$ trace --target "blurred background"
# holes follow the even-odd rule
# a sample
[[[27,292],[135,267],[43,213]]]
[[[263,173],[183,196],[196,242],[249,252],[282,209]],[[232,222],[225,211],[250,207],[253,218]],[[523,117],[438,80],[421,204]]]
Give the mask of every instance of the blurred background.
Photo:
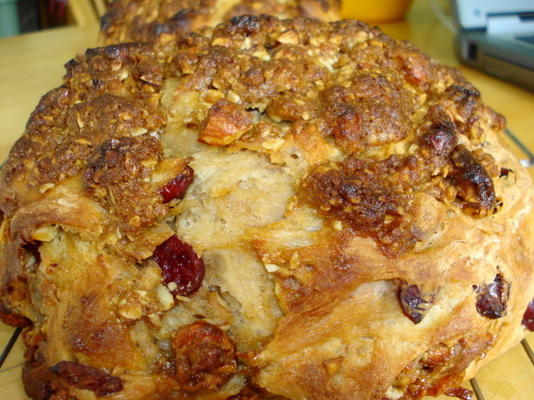
[[[70,13],[70,9],[67,4],[69,0],[0,0],[0,36],[9,36],[66,25],[73,22]]]
[[[92,20],[104,13],[106,5],[106,0],[0,0],[0,37],[12,36],[23,33],[35,32],[36,31],[70,25],[79,25],[80,19],[87,20]]]

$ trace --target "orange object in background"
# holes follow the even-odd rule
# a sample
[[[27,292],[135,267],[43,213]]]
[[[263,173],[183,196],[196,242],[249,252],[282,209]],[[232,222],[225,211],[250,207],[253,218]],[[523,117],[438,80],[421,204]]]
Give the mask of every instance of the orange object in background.
[[[356,19],[368,22],[387,22],[400,20],[404,19],[412,0],[342,0],[342,17],[345,18]]]

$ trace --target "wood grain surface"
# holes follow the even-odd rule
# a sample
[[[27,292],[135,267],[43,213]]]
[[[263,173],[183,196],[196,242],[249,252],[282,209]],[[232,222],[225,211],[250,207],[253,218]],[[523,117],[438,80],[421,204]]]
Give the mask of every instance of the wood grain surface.
[[[81,27],[70,27],[35,33],[0,40],[0,160],[4,160],[13,144],[23,131],[27,119],[43,94],[60,84],[64,72],[63,64],[88,47],[94,47],[98,38],[98,27],[94,23]],[[534,399],[534,361],[529,358],[527,346],[534,350],[534,334],[529,334],[524,342],[487,365],[477,375],[475,385],[480,389],[479,400],[530,400]],[[534,93],[525,90],[460,65],[463,74],[481,91],[484,102],[507,117],[510,130],[526,149],[534,154]],[[453,33],[446,29],[431,11],[426,0],[416,0],[406,21],[381,26],[385,32],[398,39],[411,40],[432,57],[448,65],[459,66],[453,51]],[[19,337],[0,367],[0,400],[27,400],[20,379],[24,350]],[[0,355],[16,330],[0,323]],[[528,159],[527,153],[512,140],[508,140],[511,149],[520,159]],[[534,178],[534,168],[530,168],[530,174]],[[442,395],[441,399],[451,399]],[[466,381],[467,388],[472,386]]]

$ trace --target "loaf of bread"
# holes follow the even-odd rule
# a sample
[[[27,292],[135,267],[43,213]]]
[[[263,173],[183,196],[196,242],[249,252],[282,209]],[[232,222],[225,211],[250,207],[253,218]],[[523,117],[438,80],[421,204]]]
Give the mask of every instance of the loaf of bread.
[[[226,399],[365,400],[417,399],[442,393],[466,399],[470,393],[459,385],[482,365],[519,342],[532,322],[532,312],[524,313],[534,293],[534,188],[526,171],[503,145],[504,118],[483,104],[478,91],[455,70],[438,64],[406,42],[399,42],[356,20],[326,23],[302,18],[287,20],[246,15],[194,33],[160,32],[152,43],[122,44],[93,49],[66,64],[64,84],[44,95],[0,172],[0,294],[3,320],[25,328],[23,337],[27,348],[23,379],[28,396],[40,400]]]

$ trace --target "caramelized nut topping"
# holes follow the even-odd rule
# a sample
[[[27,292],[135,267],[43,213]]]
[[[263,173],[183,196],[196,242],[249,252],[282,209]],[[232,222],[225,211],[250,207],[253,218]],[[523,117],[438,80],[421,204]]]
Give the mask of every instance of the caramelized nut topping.
[[[482,166],[464,146],[458,146],[451,157],[454,169],[451,177],[458,191],[458,196],[463,203],[464,210],[472,215],[481,217],[486,216],[492,213],[495,207],[496,199],[493,183],[486,171]]]
[[[123,389],[123,385],[121,379],[111,375],[101,370],[74,362],[62,361],[50,368],[51,372],[69,384],[78,388],[93,391],[97,397],[101,397],[111,393],[119,392]]]
[[[237,369],[237,363],[235,359],[235,348],[229,337],[219,328],[202,320],[178,329],[172,341],[172,344],[176,359],[176,376],[183,390],[190,392],[211,392],[216,390],[229,380]]]
[[[403,253],[412,246],[416,239],[412,231],[403,216],[408,210],[409,203],[411,199],[410,193],[398,184],[393,185],[391,179],[401,183],[403,178],[409,178],[409,171],[415,168],[416,159],[407,157],[399,157],[395,155],[383,161],[362,160],[354,158],[350,158],[345,161],[334,166],[319,167],[310,174],[303,183],[302,189],[305,193],[304,199],[325,214],[333,218],[347,221],[360,235],[372,237],[386,255],[393,257]]]
[[[199,141],[203,142],[207,144],[222,146],[230,144],[238,139],[253,126],[253,119],[252,115],[240,106],[225,100],[221,100],[210,108],[202,129],[199,136]]]

